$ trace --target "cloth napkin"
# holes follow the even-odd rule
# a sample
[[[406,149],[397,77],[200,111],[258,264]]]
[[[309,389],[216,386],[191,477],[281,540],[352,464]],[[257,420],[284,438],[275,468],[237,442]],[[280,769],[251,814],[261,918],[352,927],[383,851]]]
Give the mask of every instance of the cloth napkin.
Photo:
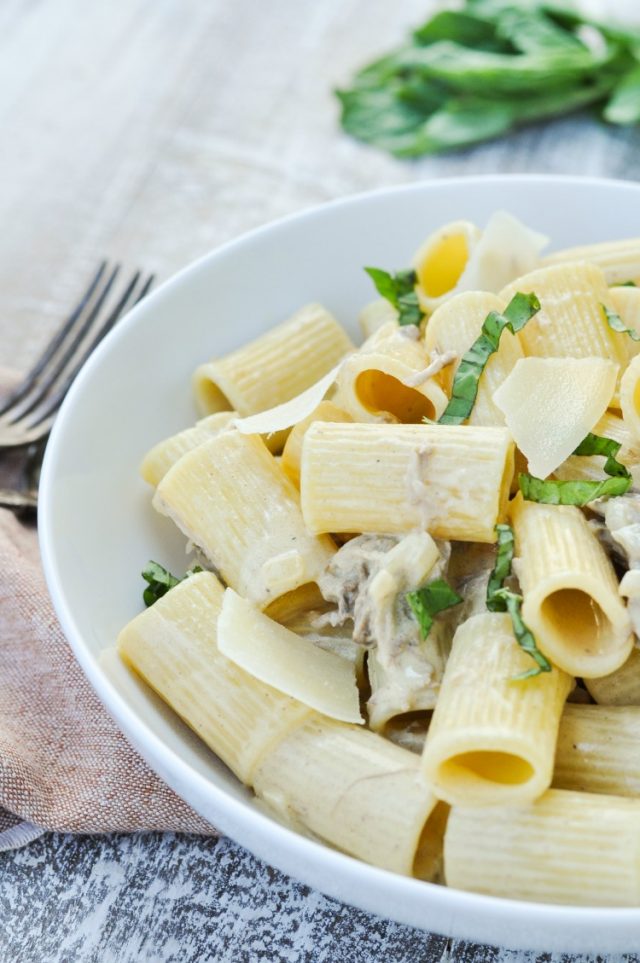
[[[49,829],[81,833],[129,832],[139,830],[169,830],[215,835],[215,831],[155,775],[126,740],[103,707],[79,667],[55,617],[41,570],[35,526],[18,520],[10,511],[0,510],[0,850],[22,846]]]

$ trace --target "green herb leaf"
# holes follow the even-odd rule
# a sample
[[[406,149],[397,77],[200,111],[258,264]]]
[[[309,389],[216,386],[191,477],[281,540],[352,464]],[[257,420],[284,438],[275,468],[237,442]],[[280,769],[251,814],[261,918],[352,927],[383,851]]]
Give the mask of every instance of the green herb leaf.
[[[633,341],[638,342],[640,341],[640,334],[636,331],[627,327],[617,313],[611,310],[606,305],[600,304],[606,318],[608,324],[611,329],[618,333],[627,334]]]
[[[635,281],[631,280],[627,281],[615,286],[622,287],[632,287],[634,288],[638,286]]]
[[[610,99],[605,108],[603,115],[608,122],[619,125],[632,125],[640,122],[640,65],[636,64],[621,80],[614,89]]]
[[[412,270],[407,270],[391,274],[381,269],[370,267],[364,267],[366,271],[372,279],[379,294],[393,305],[399,311],[398,322],[400,326],[411,325],[419,325],[425,315],[420,306],[415,288],[417,280],[416,272]]]
[[[613,497],[623,495],[630,489],[633,479],[626,466],[619,462],[616,457],[621,447],[620,442],[590,433],[586,437],[572,454],[583,456],[601,455],[605,457],[604,472],[611,477],[601,481],[540,479],[522,472],[518,477],[519,488],[526,500],[545,504],[583,506],[600,497]]]
[[[612,123],[640,123],[640,31],[608,26],[559,3],[509,0],[466,0],[461,9],[440,11],[413,32],[409,42],[361,69],[355,76],[351,88],[338,93],[342,103],[342,125],[352,136],[402,157],[414,157],[473,144],[500,135],[524,123],[558,115],[610,99],[603,116]],[[598,43],[590,43],[581,31],[586,26],[597,32]]]
[[[436,579],[415,591],[406,593],[406,598],[419,624],[422,640],[426,639],[432,626],[434,618],[439,612],[460,604],[463,600],[444,579]]]
[[[514,335],[540,310],[540,302],[534,293],[524,294],[519,292],[512,299],[503,313],[493,311],[489,313],[483,324],[480,336],[464,355],[455,374],[450,401],[439,420],[441,424],[456,425],[461,424],[469,417],[476,399],[480,378],[491,355],[498,350],[501,335],[505,327]]]
[[[497,592],[502,589],[505,581],[511,574],[515,543],[513,528],[507,524],[498,524],[495,528],[497,538],[496,553],[496,561],[488,582],[486,600],[487,607],[491,612],[505,611],[503,600],[497,596]]]
[[[490,576],[487,589],[486,604],[490,612],[508,612],[511,619],[514,635],[521,648],[535,660],[536,667],[518,675],[514,679],[523,680],[551,670],[551,664],[539,650],[534,636],[523,620],[521,613],[522,597],[504,586],[504,582],[511,574],[515,543],[513,529],[508,524],[498,524],[495,529],[497,537],[497,549],[496,562]]]
[[[143,592],[143,599],[147,607],[152,605],[172,588],[188,577],[204,570],[199,566],[195,566],[186,572],[182,578],[177,578],[165,568],[155,561],[150,560],[141,573],[148,585]]]

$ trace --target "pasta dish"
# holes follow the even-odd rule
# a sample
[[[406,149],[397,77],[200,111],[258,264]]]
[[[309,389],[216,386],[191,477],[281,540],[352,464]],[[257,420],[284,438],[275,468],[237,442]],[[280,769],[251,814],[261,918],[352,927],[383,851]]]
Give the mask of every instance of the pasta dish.
[[[379,867],[465,890],[520,899],[566,904],[640,906],[640,649],[640,352],[640,238],[543,254],[547,239],[502,211],[481,228],[465,220],[446,224],[430,235],[404,270],[365,268],[378,295],[359,315],[364,342],[357,348],[339,321],[319,303],[306,305],[255,341],[198,366],[192,384],[200,421],[152,447],[142,461],[141,474],[153,491],[153,507],[181,530],[196,561],[185,574],[173,575],[155,560],[144,569],[146,608],[121,631],[117,648],[124,662],[153,688],[275,816],[297,830]]]

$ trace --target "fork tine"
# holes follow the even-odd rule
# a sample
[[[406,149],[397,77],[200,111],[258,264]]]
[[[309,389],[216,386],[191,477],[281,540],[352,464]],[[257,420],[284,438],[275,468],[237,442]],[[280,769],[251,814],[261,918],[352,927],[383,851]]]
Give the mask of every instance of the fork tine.
[[[46,376],[35,383],[33,392],[16,405],[17,411],[4,412],[10,415],[7,419],[10,424],[14,424],[32,411],[40,404],[72,359],[77,351],[79,345],[87,334],[100,311],[113,285],[120,269],[119,265],[115,265],[86,317],[74,332],[72,337],[60,357],[56,358],[53,364],[48,365]]]
[[[36,418],[31,421],[30,426],[35,428],[48,418],[56,414],[70,386],[90,355],[127,309],[129,301],[140,278],[141,272],[137,270],[121,297],[90,344],[75,363],[73,367],[63,382],[51,397],[45,407],[36,413]],[[141,292],[132,303],[137,303],[149,289],[153,280],[153,275],[145,283]]]
[[[69,315],[58,332],[54,336],[47,345],[39,359],[22,381],[0,404],[0,415],[5,413],[25,396],[62,344],[82,313],[100,281],[107,267],[107,261],[102,261],[79,302]]]

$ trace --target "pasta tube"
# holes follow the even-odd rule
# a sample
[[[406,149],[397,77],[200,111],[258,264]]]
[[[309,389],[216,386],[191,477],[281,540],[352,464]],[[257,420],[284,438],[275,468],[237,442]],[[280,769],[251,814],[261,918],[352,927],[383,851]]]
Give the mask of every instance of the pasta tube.
[[[198,421],[195,426],[186,429],[161,441],[146,454],[141,465],[140,471],[144,480],[156,487],[167,472],[184,454],[230,427],[236,416],[236,412],[226,411],[213,414]]]
[[[625,326],[640,336],[640,288],[628,286],[611,287],[609,293],[610,304],[623,321]],[[627,336],[627,350],[630,357],[637,355],[640,351],[640,343]],[[639,267],[640,265],[640,245],[639,247]]]
[[[401,873],[433,880],[439,873],[446,809],[420,777],[417,756],[368,731],[332,722],[316,715],[277,745],[255,770],[254,790],[289,821],[302,822],[315,834],[343,850],[368,862]]]
[[[390,321],[397,324],[398,316],[398,312],[388,300],[381,298],[366,305],[361,311],[358,317],[358,322],[365,340],[371,336]]]
[[[359,350],[344,362],[337,376],[336,404],[351,415],[356,421],[419,423],[425,418],[436,421],[446,407],[447,398],[438,381],[432,375],[421,380],[424,372],[428,374],[429,362],[422,344],[413,338],[411,333],[416,331],[415,326],[400,327],[394,322],[389,322],[372,335]]]
[[[640,649],[634,645],[628,658],[621,667],[612,673],[603,677],[585,679],[585,684],[591,696],[601,706],[640,706]]]
[[[278,325],[257,339],[221,358],[215,359],[196,368],[193,383],[197,405],[202,415],[233,408],[244,417],[278,405],[294,397],[315,383],[354,347],[348,335],[334,317],[319,304],[310,304],[297,312],[288,320]]]
[[[330,401],[322,401],[311,414],[297,423],[290,433],[284,447],[280,464],[282,469],[296,486],[300,487],[300,466],[303,440],[307,430],[312,423],[319,421],[339,423],[353,421],[352,416]]]
[[[625,428],[629,431],[635,444],[640,444],[640,356],[636,356],[629,364],[622,377],[620,388],[620,401]]]
[[[297,493],[259,437],[233,431],[221,434],[183,456],[164,477],[156,490],[152,505],[161,513],[170,516],[187,537],[202,549],[226,583],[247,598],[264,607],[280,597],[315,581],[330,559],[335,547],[328,537],[313,537],[306,532]]]
[[[117,643],[119,652],[124,661],[161,696],[243,782],[250,783],[255,766],[274,743],[313,713],[311,709],[253,678],[220,653],[217,646],[217,621],[221,611],[224,589],[212,573],[204,572],[185,579],[148,609],[134,618],[120,633]]]
[[[253,786],[257,794],[279,812],[344,851],[386,869],[432,879],[440,867],[446,807],[439,805],[419,774],[419,758],[375,734],[334,722],[258,681],[224,657],[217,648],[217,624],[224,590],[212,573],[203,573],[190,577],[129,623],[119,636],[118,647],[123,660],[163,698],[243,782]]]
[[[541,303],[541,310],[524,326],[519,335],[525,354],[543,357],[567,357],[578,358],[601,357],[609,359],[624,367],[628,359],[626,337],[611,330],[604,317],[602,304],[609,304],[609,290],[601,270],[593,264],[579,261],[554,265],[538,269],[516,280],[501,292],[501,296],[506,302],[518,291],[535,292]]]
[[[417,275],[417,291],[421,305],[427,312],[431,312],[448,296],[452,294],[466,267],[471,254],[481,235],[480,230],[469,221],[460,220],[446,224],[430,235],[421,246],[414,257],[412,263]]]
[[[302,509],[306,525],[311,532],[374,532],[392,534],[420,528],[439,538],[483,542],[495,542],[494,525],[504,517],[513,470],[513,443],[507,430],[503,428],[413,425],[335,424],[315,422],[308,430],[304,440],[301,467],[301,489]]]
[[[611,563],[580,510],[571,506],[557,506],[526,502],[519,495],[511,504],[511,508],[518,560],[517,571],[524,598],[522,613],[524,620],[534,634],[540,649],[552,662],[574,676],[593,678],[615,671],[628,657],[633,644],[630,619],[618,592],[618,583]]]
[[[637,754],[640,741],[640,707],[577,705],[567,705],[560,723],[553,782],[555,788],[623,796],[640,796],[640,759]]]
[[[608,285],[619,285],[627,282],[640,280],[640,239],[629,239],[604,242],[565,249],[546,256],[543,260],[543,265],[556,265],[578,261],[588,261],[597,266],[603,273]]]
[[[513,678],[531,668],[531,660],[515,641],[509,614],[485,613],[473,617],[461,625],[456,632],[427,737],[422,758],[423,771],[437,796],[450,804],[468,807],[505,804],[520,805],[539,797],[550,786],[560,716],[572,683],[571,677],[557,669],[520,682]]]
[[[640,801],[621,797],[552,789],[527,807],[454,808],[449,815],[444,846],[445,876],[447,885],[494,896],[561,904],[596,906],[640,906]]]
[[[425,334],[425,346],[428,351],[438,354],[456,353],[459,361],[480,335],[484,321],[490,312],[502,310],[502,301],[494,294],[486,292],[465,292],[439,306],[430,318]],[[493,394],[509,375],[517,361],[524,356],[518,336],[505,329],[501,335],[498,350],[492,354],[484,368],[478,384],[478,391],[468,423],[476,425],[505,425],[504,416],[493,400]],[[446,392],[450,396],[454,376],[458,363],[443,368],[440,377]]]

